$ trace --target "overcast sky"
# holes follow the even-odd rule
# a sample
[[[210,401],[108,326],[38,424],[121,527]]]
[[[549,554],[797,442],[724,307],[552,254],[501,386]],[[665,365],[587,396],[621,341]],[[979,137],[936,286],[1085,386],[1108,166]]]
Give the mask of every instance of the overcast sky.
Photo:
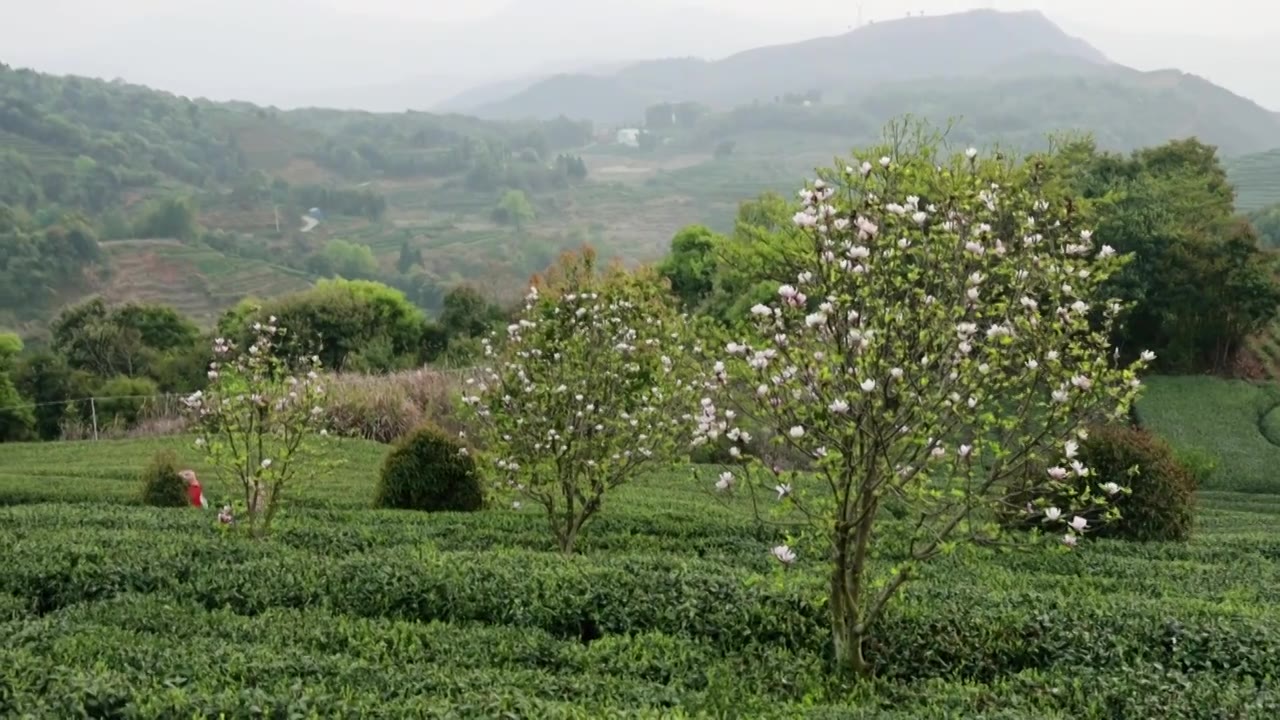
[[[671,54],[717,56],[756,45],[846,31],[857,22],[861,4],[863,20],[885,21],[920,12],[933,15],[981,7],[1009,10],[1038,9],[1115,60],[1144,70],[1175,67],[1204,77],[1280,111],[1280,0],[771,0],[291,0],[0,0],[0,61],[54,71],[124,78],[184,93],[288,104],[293,100],[281,94],[309,82],[314,88],[391,84],[430,75],[441,93],[497,75],[558,69],[571,61],[616,61]],[[474,30],[506,10],[506,35]],[[537,15],[541,31],[519,34],[523,26],[510,18]],[[559,25],[597,28],[576,36],[549,29]],[[716,32],[708,31],[720,14],[737,16]]]

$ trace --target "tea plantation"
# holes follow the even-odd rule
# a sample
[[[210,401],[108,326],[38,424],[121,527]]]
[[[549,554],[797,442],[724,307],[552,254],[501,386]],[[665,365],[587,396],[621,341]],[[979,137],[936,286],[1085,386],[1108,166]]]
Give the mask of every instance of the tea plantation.
[[[347,464],[302,486],[267,543],[221,532],[208,512],[137,507],[137,472],[156,448],[183,445],[173,439],[0,447],[0,716],[64,718],[322,717],[559,718],[1272,718],[1280,714],[1280,494],[1267,494],[1265,470],[1243,450],[1225,452],[1199,500],[1197,532],[1185,545],[1090,540],[1075,551],[965,552],[934,562],[894,608],[870,653],[879,670],[876,682],[848,683],[830,672],[821,562],[805,556],[784,578],[767,550],[777,538],[755,527],[745,507],[725,506],[708,493],[713,473],[673,467],[615,495],[571,559],[556,553],[544,519],[533,510],[501,507],[474,514],[439,515],[369,510],[383,446],[351,441],[333,443]],[[1178,427],[1258,431],[1253,402],[1242,388],[1200,380],[1155,383],[1141,409],[1144,420],[1180,443]],[[1213,436],[1199,430],[1182,435],[1212,445]],[[223,492],[207,475],[206,492],[213,500]]]

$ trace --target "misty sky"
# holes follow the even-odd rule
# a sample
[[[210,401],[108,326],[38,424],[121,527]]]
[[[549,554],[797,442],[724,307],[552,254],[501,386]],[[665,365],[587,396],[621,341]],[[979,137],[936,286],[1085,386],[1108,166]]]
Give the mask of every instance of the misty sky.
[[[1279,111],[1280,85],[1274,82],[1274,68],[1280,68],[1280,0],[863,0],[465,0],[24,0],[0,0],[0,61],[55,72],[120,77],[186,94],[280,104],[326,103],[325,89],[341,90],[337,102],[360,102],[351,89],[372,86],[390,87],[414,79],[415,105],[433,102],[483,81],[573,69],[587,64],[675,55],[717,57],[749,47],[847,31],[857,20],[859,3],[865,20],[886,21],[922,11],[934,15],[981,7],[1009,10],[1039,9],[1070,33],[1085,39],[1116,61],[1145,70],[1175,67],[1202,76]],[[576,37],[563,33],[565,25],[588,28]]]

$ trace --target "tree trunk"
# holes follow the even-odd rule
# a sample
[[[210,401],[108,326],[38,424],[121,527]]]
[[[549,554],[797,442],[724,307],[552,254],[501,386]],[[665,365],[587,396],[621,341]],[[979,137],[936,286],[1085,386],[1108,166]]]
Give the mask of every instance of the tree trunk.
[[[830,604],[834,655],[837,668],[863,678],[871,676],[871,667],[864,657],[864,645],[866,634],[860,614],[859,601],[857,589],[860,585],[852,575],[857,571],[850,564],[850,552],[855,544],[854,539],[848,532],[837,532],[835,539],[835,554],[831,580],[831,600]]]

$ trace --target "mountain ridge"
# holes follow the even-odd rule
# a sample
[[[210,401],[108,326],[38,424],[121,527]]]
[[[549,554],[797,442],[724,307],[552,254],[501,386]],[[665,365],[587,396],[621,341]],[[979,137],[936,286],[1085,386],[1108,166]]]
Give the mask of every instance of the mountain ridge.
[[[690,58],[662,58],[634,63],[606,78],[619,87],[611,90],[580,74],[556,76],[535,84],[505,100],[467,109],[482,117],[506,118],[535,115],[549,104],[559,104],[563,113],[605,122],[625,122],[641,115],[644,104],[691,100],[722,107],[767,100],[791,92],[852,90],[871,84],[887,73],[900,80],[951,74],[975,74],[1026,54],[1049,52],[1098,65],[1110,64],[1106,56],[1083,40],[1067,34],[1039,11],[1008,13],[990,10],[974,10],[942,16],[917,17],[867,25],[845,33],[753,48],[713,61]],[[610,106],[589,95],[603,92],[628,104]],[[894,57],[892,67],[885,67],[885,57]],[[574,91],[574,82],[582,85],[581,91]]]

